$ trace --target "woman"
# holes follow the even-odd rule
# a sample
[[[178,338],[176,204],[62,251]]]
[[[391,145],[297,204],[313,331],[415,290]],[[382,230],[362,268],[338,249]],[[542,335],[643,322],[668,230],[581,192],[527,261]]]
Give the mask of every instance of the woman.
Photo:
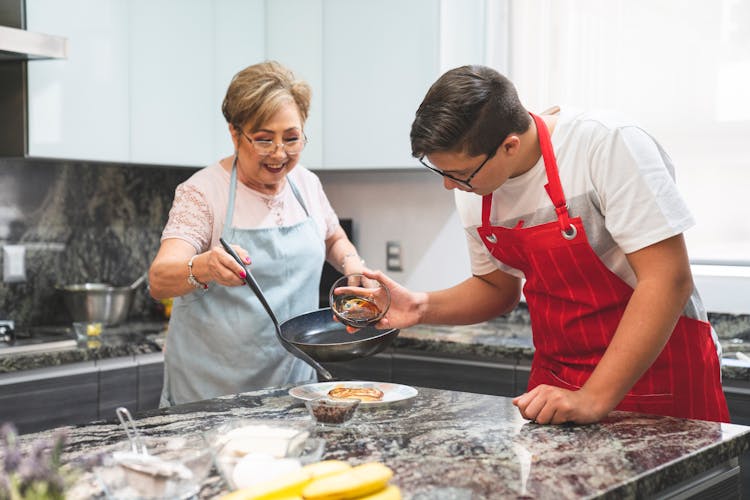
[[[441,175],[446,189],[456,190],[455,203],[467,236],[473,276],[449,289],[428,293],[412,293],[376,272],[366,275],[383,280],[391,289],[392,305],[378,328],[404,328],[416,323],[469,324],[484,321],[513,309],[520,299],[521,287],[530,313],[535,351],[527,392],[513,399],[522,416],[541,424],[599,422],[613,409],[726,422],[730,418],[720,379],[719,346],[693,282],[683,234],[694,222],[674,182],[672,161],[657,142],[637,125],[609,112],[582,112],[566,108],[540,117],[525,110],[512,83],[493,69],[480,66],[465,66],[448,71],[433,84],[419,108],[411,130],[412,152],[426,167]]]
[[[271,61],[250,66],[233,77],[221,107],[234,145],[235,154],[199,171],[176,189],[175,197],[149,277],[152,296],[157,299],[175,297],[167,340],[162,406],[175,404],[312,379],[313,369],[287,353],[276,339],[274,325],[256,297],[244,284],[245,272],[218,242],[222,236],[249,266],[279,321],[317,308],[319,280],[324,259],[346,274],[363,271],[363,263],[341,227],[316,175],[297,163],[307,140],[303,130],[310,104],[311,88],[279,63]]]

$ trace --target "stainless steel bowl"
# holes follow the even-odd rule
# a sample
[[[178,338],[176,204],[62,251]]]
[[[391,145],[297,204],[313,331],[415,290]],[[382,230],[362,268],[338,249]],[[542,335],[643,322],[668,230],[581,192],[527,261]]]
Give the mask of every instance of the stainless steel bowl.
[[[129,312],[132,301],[134,290],[130,287],[115,287],[111,285],[102,283],[85,283],[68,285],[60,288],[63,295],[64,302],[74,322],[100,322],[106,325],[116,325],[125,320]]]

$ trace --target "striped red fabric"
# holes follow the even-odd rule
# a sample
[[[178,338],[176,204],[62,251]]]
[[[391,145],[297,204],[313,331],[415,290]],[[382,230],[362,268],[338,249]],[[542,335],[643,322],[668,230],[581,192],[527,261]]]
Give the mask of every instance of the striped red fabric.
[[[535,351],[529,383],[529,389],[542,383],[575,390],[584,384],[600,360],[611,340],[633,292],[632,288],[603,264],[590,245],[581,218],[569,217],[546,124],[538,116],[531,114],[537,126],[548,179],[547,192],[556,208],[557,220],[536,226],[508,228],[490,225],[492,194],[483,197],[482,225],[477,231],[494,258],[524,272],[525,277],[524,294],[530,311]],[[729,415],[720,380],[720,366],[708,323],[681,316],[663,351],[616,408],[620,410],[728,422]]]

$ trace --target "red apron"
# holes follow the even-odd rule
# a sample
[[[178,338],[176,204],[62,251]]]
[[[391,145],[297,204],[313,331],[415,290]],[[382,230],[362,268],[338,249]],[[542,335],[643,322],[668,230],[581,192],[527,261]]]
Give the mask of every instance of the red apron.
[[[590,246],[580,217],[571,218],[568,213],[549,133],[543,119],[531,114],[536,124],[548,181],[545,188],[555,208],[558,220],[531,227],[522,227],[523,220],[514,228],[490,226],[492,193],[483,197],[482,225],[477,232],[494,258],[523,272],[526,280],[523,290],[530,314],[535,349],[528,389],[544,383],[575,391],[586,382],[608,347],[633,291],[631,287],[604,265]],[[721,385],[719,360],[708,323],[682,316],[663,350],[653,364],[634,385],[616,409],[620,410],[707,420],[729,422],[728,409]]]

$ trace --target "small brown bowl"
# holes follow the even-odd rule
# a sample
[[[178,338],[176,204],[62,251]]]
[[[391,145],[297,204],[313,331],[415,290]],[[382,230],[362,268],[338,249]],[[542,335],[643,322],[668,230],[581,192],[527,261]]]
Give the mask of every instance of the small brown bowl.
[[[345,399],[338,400],[330,398],[326,396],[323,396],[318,398],[306,401],[305,404],[313,420],[319,424],[326,426],[338,426],[345,425],[355,414],[361,400],[357,399]]]

